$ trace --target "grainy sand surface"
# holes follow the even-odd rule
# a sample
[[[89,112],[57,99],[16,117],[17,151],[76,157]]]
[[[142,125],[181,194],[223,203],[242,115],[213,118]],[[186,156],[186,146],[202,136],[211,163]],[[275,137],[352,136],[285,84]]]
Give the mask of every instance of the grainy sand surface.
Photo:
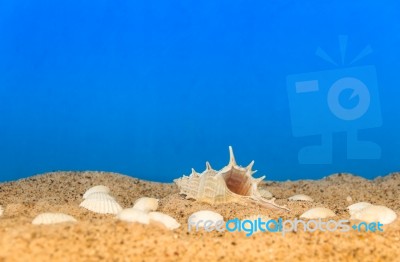
[[[253,204],[245,206],[237,204],[229,204],[213,206],[188,200],[179,194],[176,185],[149,182],[118,174],[102,172],[54,172],[12,182],[0,183],[0,204],[4,209],[4,213],[0,218],[0,261],[200,261],[400,261],[400,219],[384,227],[384,232],[306,232],[300,231],[288,233],[284,236],[279,233],[259,233],[247,238],[244,233],[193,232],[189,233],[187,229],[187,218],[194,212],[205,209],[217,211],[227,220],[237,217],[241,219],[254,214],[267,215],[271,218],[295,219],[310,208],[322,206],[332,209],[337,215],[334,220],[350,218],[346,208],[350,203],[346,201],[346,196],[352,196],[353,203],[364,201],[387,206],[399,214],[400,206],[400,173],[395,173],[372,181],[348,174],[335,174],[320,180],[308,180],[281,182],[265,182],[264,186],[277,198],[277,203],[287,205],[291,212],[269,210]],[[79,207],[84,192],[92,186],[100,184],[110,187],[111,193],[124,208],[131,207],[136,199],[142,196],[160,198],[159,211],[169,214],[178,220],[182,225],[178,230],[170,231],[156,225],[149,226],[115,220],[114,215],[104,215],[96,214]],[[79,222],[53,225],[33,226],[31,222],[35,216],[43,212],[62,212],[74,216]],[[309,195],[314,199],[314,203],[302,202],[289,202],[286,198],[299,193]]]

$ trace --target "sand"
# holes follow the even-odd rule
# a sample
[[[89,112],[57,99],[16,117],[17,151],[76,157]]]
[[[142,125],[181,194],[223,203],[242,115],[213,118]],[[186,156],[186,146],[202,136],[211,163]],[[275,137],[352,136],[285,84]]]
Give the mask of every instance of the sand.
[[[115,173],[97,172],[53,172],[12,182],[0,183],[0,205],[4,207],[4,214],[0,218],[0,261],[195,261],[387,261],[399,261],[400,253],[400,219],[383,227],[384,232],[306,232],[300,231],[287,233],[284,237],[279,233],[257,233],[247,238],[243,232],[187,232],[187,218],[194,212],[204,209],[213,210],[223,215],[225,219],[242,218],[256,214],[266,215],[272,218],[294,219],[310,208],[322,206],[332,209],[337,215],[334,220],[350,218],[346,208],[350,204],[345,198],[351,196],[353,203],[364,201],[387,206],[399,214],[400,206],[400,173],[394,173],[384,177],[370,180],[348,174],[335,174],[320,180],[307,180],[280,182],[267,181],[263,184],[277,199],[277,203],[287,205],[291,212],[270,210],[253,204],[246,205],[228,204],[213,206],[189,200],[178,194],[178,188],[173,184],[164,184],[145,181]],[[156,225],[144,225],[116,220],[113,215],[104,215],[96,214],[79,207],[84,192],[91,186],[101,184],[110,187],[111,193],[123,207],[131,207],[136,199],[142,196],[160,198],[159,211],[169,214],[178,220],[182,225],[179,229],[171,231]],[[74,216],[79,222],[53,225],[33,226],[31,222],[35,216],[43,212],[63,212]],[[311,196],[315,202],[289,202],[286,198],[299,193]]]

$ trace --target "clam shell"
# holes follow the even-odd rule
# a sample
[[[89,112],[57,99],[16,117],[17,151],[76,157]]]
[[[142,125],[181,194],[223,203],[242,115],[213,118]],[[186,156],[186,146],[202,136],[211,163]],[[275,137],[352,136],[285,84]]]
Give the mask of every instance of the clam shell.
[[[277,209],[288,211],[287,207],[277,205],[274,201],[275,199],[267,200],[269,199],[264,198],[258,190],[258,184],[266,177],[255,178],[252,176],[256,171],[252,171],[253,161],[246,167],[242,167],[237,164],[234,156],[232,146],[229,147],[230,159],[229,164],[219,171],[213,170],[208,162],[206,164],[206,170],[200,174],[193,169],[191,175],[182,177],[174,180],[180,190],[180,194],[186,195],[186,199],[193,199],[200,202],[204,202],[212,205],[216,204],[231,203],[233,202],[242,204],[252,202],[268,208]]]
[[[122,209],[122,207],[114,200],[106,199],[102,200],[94,198],[88,198],[83,201],[79,206],[87,209],[93,212],[103,214],[118,214]]]
[[[155,198],[143,197],[141,197],[135,201],[133,208],[141,210],[145,212],[148,212],[157,210],[159,200]]]
[[[62,213],[43,213],[41,214],[40,214],[33,219],[32,224],[37,225],[44,224],[49,225],[47,224],[52,224],[68,222],[76,222],[77,220],[73,217],[69,215]]]
[[[97,193],[99,192],[108,194],[110,191],[110,190],[107,186],[101,185],[96,185],[98,186],[94,186],[90,188],[84,193],[83,198],[84,199],[86,199],[88,196],[89,195],[93,193]]]
[[[212,221],[214,225],[219,221],[224,220],[222,215],[213,211],[207,210],[203,210],[196,212],[191,215],[190,216],[188,221],[194,226],[203,227],[204,227],[204,222],[210,220],[208,221]]]
[[[1,205],[0,207],[0,217],[3,215],[4,211],[3,207]]]
[[[126,208],[128,209],[124,209],[118,213],[116,217],[120,220],[128,222],[135,222],[143,224],[149,224],[149,215],[145,212],[144,211],[133,208]]]
[[[264,188],[259,188],[258,191],[263,198],[269,199],[273,197],[273,194],[266,189]]]
[[[367,207],[372,206],[372,204],[367,202],[359,202],[354,204],[353,204],[347,207],[349,211],[349,213],[351,216],[363,209]]]
[[[106,193],[100,192],[95,192],[90,194],[84,199],[89,199],[106,200],[115,200],[115,198]]]
[[[370,205],[356,212],[351,216],[350,220],[358,220],[363,221],[368,223],[375,222],[379,222],[382,224],[389,224],[396,220],[397,216],[395,212],[391,209],[384,206],[372,205]]]
[[[299,194],[292,196],[288,198],[288,200],[293,201],[304,201],[313,202],[313,199],[309,196],[302,194]]]
[[[326,208],[320,207],[316,207],[318,208],[313,208],[307,211],[300,216],[300,218],[311,219],[317,219],[322,218],[320,219],[331,217],[333,217],[337,215],[331,210]]]
[[[167,229],[172,230],[176,229],[180,227],[180,223],[179,223],[172,217],[166,214],[159,212],[151,212],[149,213],[150,221],[153,222],[161,224],[167,228]]]

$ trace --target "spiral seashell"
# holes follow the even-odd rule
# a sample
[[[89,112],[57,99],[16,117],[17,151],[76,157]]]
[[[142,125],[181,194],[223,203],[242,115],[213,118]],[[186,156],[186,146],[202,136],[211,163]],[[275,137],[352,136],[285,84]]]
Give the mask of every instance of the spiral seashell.
[[[316,207],[318,208],[313,208],[307,211],[300,216],[300,218],[311,219],[317,219],[321,218],[322,219],[336,216],[336,214],[331,210],[326,208],[320,207]]]
[[[94,186],[90,188],[84,193],[83,198],[84,199],[86,199],[90,194],[95,193],[99,193],[99,192],[108,194],[110,191],[110,190],[107,186],[101,185],[96,185],[98,186]]]
[[[145,212],[148,212],[157,210],[159,200],[155,198],[143,197],[141,197],[135,201],[133,208],[141,210]]]
[[[179,223],[172,217],[166,214],[159,212],[149,212],[150,222],[153,222],[161,224],[165,227],[170,230],[172,230],[176,229],[180,227],[180,223]]]
[[[102,200],[100,199],[92,198],[88,198],[83,201],[79,206],[87,209],[93,212],[103,214],[118,214],[122,209],[122,208],[115,200],[107,199]]]
[[[53,224],[68,222],[77,222],[77,220],[73,217],[69,215],[62,213],[42,213],[35,217],[33,221],[32,220],[32,224],[37,225],[46,224],[44,225]]]
[[[135,222],[143,224],[149,224],[150,219],[148,214],[145,212],[144,211],[133,208],[126,208],[128,209],[124,209],[118,213],[116,217],[120,220],[128,222]]]
[[[257,171],[252,171],[253,161],[245,168],[237,165],[231,145],[229,147],[230,159],[229,164],[219,171],[213,170],[208,162],[206,164],[206,170],[202,173],[197,173],[193,168],[191,175],[182,177],[174,180],[180,190],[180,194],[185,194],[187,199],[194,199],[200,202],[208,203],[212,205],[216,204],[231,203],[229,202],[244,203],[253,202],[269,208],[288,211],[287,206],[280,206],[275,203],[273,199],[268,200],[263,197],[258,190],[258,184],[266,177],[254,178],[251,176]]]

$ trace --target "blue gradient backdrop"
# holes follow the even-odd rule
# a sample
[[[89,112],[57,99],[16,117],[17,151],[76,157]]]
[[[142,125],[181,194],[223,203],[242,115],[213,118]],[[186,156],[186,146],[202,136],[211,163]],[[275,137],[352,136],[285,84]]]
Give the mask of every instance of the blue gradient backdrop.
[[[228,146],[232,144],[239,164],[246,165],[254,159],[258,175],[267,175],[267,179],[279,180],[322,177],[335,172],[351,172],[370,178],[400,170],[400,88],[399,84],[400,66],[400,4],[396,1],[317,1],[131,1],[124,0],[73,1],[14,0],[0,2],[0,180],[12,180],[54,170],[98,170],[119,172],[144,179],[168,182],[181,175],[190,173],[191,166],[201,172],[207,160],[216,168],[220,168],[228,162]],[[373,52],[353,66],[373,65],[376,69],[382,126],[359,131],[360,138],[378,143],[382,151],[379,159],[348,160],[346,149],[346,131],[333,134],[333,156],[331,164],[299,164],[298,153],[303,146],[319,143],[319,136],[293,137],[290,110],[303,110],[290,107],[286,80],[291,75],[341,69],[314,55],[319,46],[335,60],[340,61],[339,35],[348,35],[346,58],[353,59],[367,44],[372,47]]]

